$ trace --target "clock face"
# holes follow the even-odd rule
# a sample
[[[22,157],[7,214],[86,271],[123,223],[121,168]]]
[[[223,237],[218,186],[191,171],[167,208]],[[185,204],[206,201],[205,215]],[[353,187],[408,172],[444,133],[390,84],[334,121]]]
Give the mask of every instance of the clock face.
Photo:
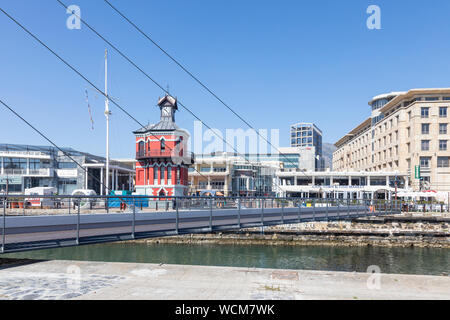
[[[162,116],[171,116],[171,107],[163,107],[162,110]]]

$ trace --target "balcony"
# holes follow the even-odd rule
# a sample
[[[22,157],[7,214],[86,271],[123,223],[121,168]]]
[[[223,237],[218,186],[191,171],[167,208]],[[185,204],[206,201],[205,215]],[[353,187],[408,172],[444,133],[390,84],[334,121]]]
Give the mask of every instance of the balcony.
[[[183,152],[183,150],[179,151],[175,150],[169,150],[141,150],[137,152],[136,153],[136,159],[138,160],[142,160],[150,158],[180,158],[186,163],[193,164],[195,161],[195,157],[193,153],[191,152]]]
[[[8,175],[22,175],[26,174],[27,170],[25,169],[3,169],[3,174]]]
[[[53,170],[49,168],[45,168],[47,169],[29,169],[28,173],[25,173],[26,176],[51,176],[53,172]]]
[[[52,176],[53,170],[49,168],[44,168],[46,169],[28,169],[30,170],[24,169],[3,169],[3,174],[6,175],[17,175],[30,176],[34,176],[47,177]]]

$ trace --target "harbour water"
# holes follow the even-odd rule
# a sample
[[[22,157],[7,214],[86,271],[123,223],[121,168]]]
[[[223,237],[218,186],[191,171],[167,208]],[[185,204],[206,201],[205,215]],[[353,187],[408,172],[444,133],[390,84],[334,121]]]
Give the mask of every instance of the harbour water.
[[[441,275],[450,273],[450,249],[407,247],[409,248],[369,247],[302,246],[229,245],[206,244],[196,245],[162,244],[128,243],[119,243],[91,245],[34,251],[4,255],[1,257],[27,258],[49,260],[72,260],[118,262],[156,263],[171,264],[269,268],[307,270],[318,270],[355,272],[366,272],[369,266],[377,265],[382,273],[399,274]]]

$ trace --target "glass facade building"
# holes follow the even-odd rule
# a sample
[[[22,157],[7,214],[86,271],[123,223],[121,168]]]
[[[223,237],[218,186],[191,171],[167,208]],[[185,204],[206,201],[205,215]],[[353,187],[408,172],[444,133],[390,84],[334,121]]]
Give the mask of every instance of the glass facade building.
[[[315,171],[323,171],[325,165],[324,160],[322,156],[322,131],[313,123],[297,123],[290,126],[291,140],[290,147],[315,147],[316,160],[315,161]]]
[[[7,144],[0,144],[0,193],[22,194],[26,189],[38,187],[55,187],[59,195],[69,195],[76,189],[92,189],[99,194],[103,192],[100,181],[106,174],[104,169],[105,163],[105,158],[67,148],[62,148],[63,152],[53,147]],[[133,164],[111,161],[111,184],[109,188],[131,190],[132,186],[132,179],[134,175]],[[79,167],[77,163],[83,167]]]

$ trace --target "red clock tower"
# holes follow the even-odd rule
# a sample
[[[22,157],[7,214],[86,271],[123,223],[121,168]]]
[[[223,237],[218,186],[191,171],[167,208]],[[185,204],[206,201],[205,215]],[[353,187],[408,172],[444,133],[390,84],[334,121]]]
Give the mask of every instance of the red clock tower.
[[[194,162],[193,154],[187,151],[187,143],[189,136],[188,132],[178,127],[175,123],[175,113],[178,109],[177,104],[177,99],[167,94],[162,98],[160,98],[157,105],[160,109],[161,115],[160,121],[156,124],[147,126],[133,132],[136,136],[136,195],[165,196],[182,196],[187,195],[188,189],[188,166]]]

